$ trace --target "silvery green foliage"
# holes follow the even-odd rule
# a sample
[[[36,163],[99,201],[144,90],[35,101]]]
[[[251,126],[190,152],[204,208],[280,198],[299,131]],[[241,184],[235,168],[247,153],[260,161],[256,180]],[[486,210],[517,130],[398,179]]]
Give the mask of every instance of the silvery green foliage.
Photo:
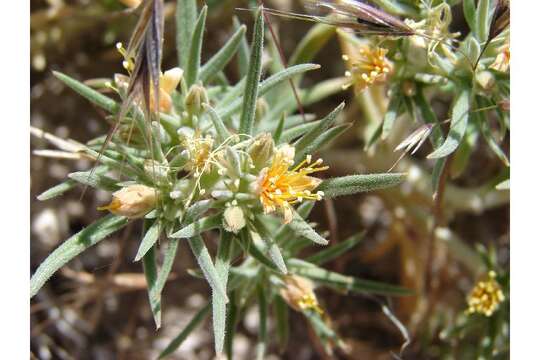
[[[212,291],[211,299],[163,353],[163,357],[175,350],[197,325],[212,313],[216,352],[221,353],[225,348],[230,357],[237,320],[252,303],[257,303],[262,317],[258,353],[261,359],[271,337],[266,330],[268,307],[275,306],[282,325],[278,328],[280,343],[285,343],[287,330],[283,323],[288,310],[280,295],[285,275],[296,275],[311,279],[318,286],[326,286],[341,291],[404,296],[408,291],[400,287],[359,279],[325,270],[321,265],[355,246],[361,238],[356,237],[339,244],[327,246],[307,260],[299,259],[300,251],[309,246],[322,247],[329,242],[307,220],[315,201],[305,200],[293,211],[291,222],[284,223],[278,213],[264,214],[256,185],[263,169],[268,167],[277,147],[287,143],[297,148],[294,162],[299,163],[340,135],[348,126],[338,122],[343,103],[322,119],[313,121],[313,116],[306,113],[307,124],[298,113],[288,80],[298,84],[305,73],[320,68],[315,64],[305,63],[313,58],[324,42],[315,47],[313,42],[302,41],[289,68],[270,67],[263,61],[265,25],[260,11],[255,14],[255,23],[249,51],[240,51],[245,40],[246,26],[239,25],[220,51],[204,64],[200,63],[206,17],[206,6],[197,12],[195,0],[181,0],[177,14],[179,62],[184,71],[179,88],[171,93],[172,111],[159,114],[159,121],[152,121],[136,103],[120,121],[110,143],[103,146],[106,137],[97,138],[80,147],[79,152],[99,160],[98,166],[90,171],[70,174],[69,179],[40,195],[39,200],[50,199],[72,189],[78,184],[111,192],[133,184],[141,184],[156,190],[159,195],[155,208],[143,217],[144,234],[134,259],[141,262],[147,279],[149,302],[157,327],[161,327],[161,294],[173,265],[180,241],[188,244],[199,266],[192,274],[206,280]],[[110,213],[63,243],[42,264],[31,278],[31,296],[35,295],[57,270],[76,256],[134,220]],[[395,186],[404,180],[404,174],[349,175],[323,181],[319,186],[328,198]],[[58,79],[94,104],[114,116],[122,109],[119,102],[62,73],[54,73]],[[334,79],[299,91],[301,101],[305,107],[341,90],[341,81]],[[339,343],[338,337],[317,312],[307,309],[303,313],[324,342]],[[245,76],[232,84],[222,71],[236,57],[247,66]],[[121,77],[115,77],[110,84],[122,99]],[[207,246],[211,238],[218,239],[217,255],[212,254]]]

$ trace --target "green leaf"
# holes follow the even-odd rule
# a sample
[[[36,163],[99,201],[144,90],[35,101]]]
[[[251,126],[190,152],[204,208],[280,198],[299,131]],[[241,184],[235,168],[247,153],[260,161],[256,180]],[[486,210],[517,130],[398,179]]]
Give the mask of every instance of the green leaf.
[[[216,215],[205,217],[198,220],[182,228],[178,231],[169,236],[172,238],[190,238],[198,235],[206,231],[220,227],[222,222],[222,214],[216,214]]]
[[[82,184],[87,185],[93,188],[100,189],[107,191],[115,191],[120,188],[117,184],[117,180],[111,178],[107,176],[101,174],[94,171],[86,171],[82,172],[76,172],[68,174],[69,178],[78,182]]]
[[[338,243],[311,256],[306,259],[307,262],[315,264],[320,265],[324,264],[340,256],[356,246],[362,241],[366,233],[363,233],[352,236],[346,240]]]
[[[474,32],[476,28],[476,11],[475,0],[463,0],[463,9],[464,15],[468,25],[471,32]]]
[[[222,143],[231,136],[231,134],[225,125],[223,121],[216,111],[208,104],[203,104],[204,109],[208,112],[210,118],[216,131],[217,136],[216,139],[218,143]]]
[[[240,46],[242,40],[246,31],[246,25],[241,25],[227,42],[209,61],[204,64],[200,70],[199,76],[199,80],[204,84],[208,81],[212,79],[218,72],[222,71],[232,58],[237,51]]]
[[[509,190],[510,188],[510,179],[506,179],[508,180],[505,180],[496,185],[495,189],[496,188],[498,190]]]
[[[276,319],[276,329],[278,338],[278,342],[282,353],[284,352],[287,346],[289,338],[289,311],[288,306],[279,295],[276,295],[273,302],[274,308],[274,315]]]
[[[285,121],[286,117],[285,113],[283,113],[279,120],[278,125],[275,130],[273,135],[273,139],[276,144],[279,144],[283,132],[284,126]]]
[[[277,73],[269,77],[260,83],[258,92],[258,96],[262,96],[264,95],[281,83],[288,80],[298,74],[320,68],[320,66],[316,64],[300,64],[302,65],[297,65],[284,69]],[[229,116],[242,107],[244,99],[236,97],[227,102],[223,102],[223,107],[218,107],[217,110],[218,114],[223,118]],[[246,87],[245,91],[247,91]]]
[[[162,232],[163,228],[163,224],[160,220],[156,220],[152,225],[146,232],[141,242],[137,253],[134,261],[139,261],[153,246],[159,238]]]
[[[228,305],[228,311],[229,315],[227,319],[226,327],[225,348],[226,354],[228,359],[233,359],[233,349],[234,335],[236,332],[236,328],[238,317],[238,307],[236,301],[236,294],[233,292],[231,295],[231,300]]]
[[[295,162],[297,163],[303,160],[309,154],[313,154],[321,151],[327,145],[342,134],[351,127],[352,124],[342,124],[329,129],[325,131],[321,134],[312,142],[305,147],[303,151],[296,153],[295,158]]]
[[[258,341],[256,347],[256,360],[263,360],[264,358],[267,346],[267,326],[268,310],[268,306],[265,293],[261,283],[257,288],[257,294],[259,313],[259,326]]]
[[[31,278],[30,291],[30,296],[33,297],[54,273],[72,259],[87,249],[123,227],[129,222],[127,218],[110,214],[95,222],[71,237],[54,250],[40,265]]]
[[[155,253],[155,246],[153,246],[148,250],[143,258],[143,267],[147,283],[149,301],[151,309],[157,329],[161,328],[161,295],[173,265],[177,252],[179,241],[175,239],[170,239],[161,268],[158,270]]]
[[[201,324],[208,314],[210,310],[210,302],[199,311],[198,311],[186,326],[171,342],[164,351],[159,354],[159,359],[163,359],[173,353],[176,349],[180,347],[181,345],[194,330]]]
[[[279,268],[270,260],[266,257],[263,253],[255,244],[255,239],[252,235],[247,229],[243,229],[240,233],[239,241],[241,246],[243,250],[260,263],[268,268],[273,271],[280,272]]]
[[[476,34],[479,42],[484,43],[488,38],[489,31],[490,25],[490,18],[489,14],[490,10],[490,6],[491,0],[478,0],[478,4],[476,14],[476,30],[477,28]]]
[[[215,343],[215,350],[216,354],[220,354],[223,350],[226,330],[226,309],[227,311],[226,299],[217,292],[212,292],[213,322],[213,327]],[[229,275],[229,271],[233,247],[232,234],[228,232],[222,231],[218,249],[215,267],[223,288],[227,290],[227,284]]]
[[[293,218],[289,224],[288,224],[295,234],[306,238],[317,244],[322,245],[327,245],[328,241],[318,234],[299,214],[295,211],[293,215]]]
[[[199,234],[188,239],[191,249],[203,273],[213,292],[218,292],[224,299],[226,304],[228,302],[228,298],[219,276],[214,266],[210,255],[206,246]]]
[[[289,61],[289,65],[293,65],[311,62],[319,52],[332,37],[335,33],[335,27],[322,24],[316,24],[308,31],[296,48]]]
[[[38,200],[43,201],[51,199],[59,196],[72,189],[77,186],[78,183],[76,181],[69,179],[45,191],[39,195],[37,197]]]
[[[384,117],[382,130],[381,137],[382,140],[386,140],[399,114],[399,109],[401,105],[402,100],[402,96],[399,94],[395,94],[391,99]]]
[[[193,31],[197,17],[197,0],[178,0],[176,10],[176,27],[177,31],[176,42],[176,46],[178,54],[178,59],[179,65],[182,69],[186,69],[190,55],[191,40]]]
[[[265,244],[268,253],[273,262],[277,267],[283,274],[287,274],[287,268],[284,261],[282,256],[281,251],[274,238],[270,235],[263,222],[259,218],[255,218],[254,225],[256,230],[258,234]]]
[[[204,31],[208,7],[204,6],[201,11],[194,28],[189,30],[193,32],[190,44],[189,53],[189,57],[187,60],[187,64],[185,76],[186,81],[188,89],[192,85],[196,83],[198,79],[201,60],[201,55]]]
[[[452,110],[452,116],[449,133],[443,144],[426,157],[430,159],[435,159],[445,157],[449,155],[455,151],[459,145],[464,135],[467,128],[470,106],[470,89],[461,89],[461,91],[458,95]]]
[[[250,52],[249,45],[246,38],[245,33],[242,37],[241,43],[238,52],[237,60],[238,72],[241,78],[244,78],[247,74],[248,64],[249,66]],[[233,18],[233,25],[236,30],[242,26],[235,15]]]
[[[337,107],[318,123],[316,127],[313,128],[304,135],[297,141],[294,144],[295,149],[296,151],[295,162],[299,161],[296,159],[303,159],[305,156],[304,152],[307,147],[326,129],[331,126],[343,109],[346,103],[341,103]],[[298,157],[299,154],[303,154],[302,158]]]
[[[318,121],[314,121],[299,125],[293,127],[284,131],[283,132],[280,138],[280,143],[288,143],[297,138],[305,134],[316,127],[320,124],[321,120],[316,120]]]
[[[69,87],[95,105],[111,113],[116,113],[119,109],[119,105],[113,100],[108,97],[103,95],[99,92],[80,82],[60,72],[53,71],[53,75]]]
[[[382,189],[397,185],[406,179],[406,174],[402,173],[385,173],[381,174],[352,175],[324,180],[317,189],[319,191],[323,191],[326,198],[333,198],[338,196],[349,195],[357,193]]]
[[[399,286],[395,286],[375,281],[361,279],[354,277],[344,275],[330,271],[300,260],[294,259],[287,264],[292,268],[291,272],[297,275],[309,278],[321,284],[324,284],[340,290],[346,290],[355,292],[393,296],[403,296],[412,295],[410,290]]]
[[[264,40],[264,25],[261,8],[259,8],[257,12],[252,43],[251,55],[248,69],[246,86],[243,98],[243,106],[240,120],[239,131],[240,134],[244,134],[251,135],[253,130],[253,126],[255,118],[256,103],[258,96],[259,88],[259,84],[262,68],[262,60]]]

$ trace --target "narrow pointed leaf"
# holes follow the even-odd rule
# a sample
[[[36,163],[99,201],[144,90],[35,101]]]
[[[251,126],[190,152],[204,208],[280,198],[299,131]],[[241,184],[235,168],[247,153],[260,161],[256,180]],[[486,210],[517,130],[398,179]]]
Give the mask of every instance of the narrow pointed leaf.
[[[31,278],[30,283],[30,296],[33,297],[54,273],[68,262],[88,248],[96,244],[111,234],[117,231],[123,227],[128,223],[127,219],[123,217],[110,214],[95,222],[71,237],[54,250],[41,264]]]
[[[195,25],[195,28],[189,30],[193,31],[189,51],[189,57],[187,60],[186,74],[185,75],[188,88],[192,85],[196,83],[198,79],[201,60],[201,55],[204,31],[208,7],[204,6],[202,9]]]
[[[268,253],[273,262],[277,267],[283,274],[287,274],[287,268],[279,247],[272,236],[268,232],[263,223],[260,219],[255,219],[254,225],[257,232],[265,244]]]
[[[351,237],[346,240],[339,243],[321,251],[307,258],[306,261],[314,264],[321,265],[326,263],[340,256],[348,251],[358,245],[363,238],[365,234],[364,233],[358,234]]]
[[[309,278],[321,284],[324,284],[342,291],[347,290],[360,293],[364,293],[384,295],[395,296],[403,296],[412,295],[412,292],[408,289],[398,286],[392,285],[370,280],[366,280],[344,275],[330,271],[324,269],[306,262],[295,260],[289,261],[289,266],[294,267],[293,273],[297,275]]]
[[[216,215],[205,217],[198,220],[182,228],[178,231],[169,236],[172,238],[188,238],[196,236],[206,231],[220,227],[222,222],[222,214],[216,214]]]
[[[318,120],[298,125],[284,131],[283,132],[280,138],[280,143],[289,143],[293,140],[303,135],[320,125],[321,120]]]
[[[325,131],[309,144],[301,151],[297,152],[295,156],[295,162],[297,163],[305,159],[306,155],[315,153],[319,152],[327,145],[342,134],[351,127],[351,124],[342,124],[329,129]]]
[[[219,292],[213,292],[212,295],[213,322],[213,326],[215,345],[215,350],[216,354],[220,354],[223,350],[226,330],[226,317],[227,303],[225,298]],[[226,290],[229,275],[229,271],[232,253],[232,249],[233,241],[231,232],[222,232],[219,244],[215,267],[223,288]]]
[[[284,69],[262,81],[259,85],[258,92],[259,97],[264,95],[277,86],[285,81],[286,81],[298,74],[320,68],[320,65],[314,64],[300,64],[302,65],[297,65]],[[241,108],[244,103],[244,99],[235,97],[227,102],[220,102],[223,106],[215,109],[222,118],[225,118],[235,113]],[[247,92],[247,88],[245,88],[245,92]]]
[[[243,98],[243,107],[240,120],[239,131],[240,134],[244,134],[251,135],[253,130],[253,126],[255,118],[256,103],[258,96],[259,88],[259,84],[262,68],[262,61],[264,38],[264,24],[261,10],[260,8],[257,12],[255,24],[251,51],[251,55],[248,69],[246,86]]]
[[[149,301],[151,309],[157,329],[161,328],[161,295],[170,273],[175,259],[178,247],[179,241],[175,239],[170,239],[166,250],[164,259],[160,269],[158,269],[155,252],[155,246],[152,246],[146,253],[143,258],[143,267],[147,284]]]
[[[216,138],[218,143],[222,143],[231,136],[231,135],[218,113],[210,106],[206,104],[203,104],[204,109],[207,111],[216,131],[217,136]]]
[[[402,101],[402,96],[399,94],[395,94],[391,99],[386,112],[383,120],[383,124],[381,138],[383,140],[387,139],[392,128],[399,114],[399,109],[401,105]]]
[[[60,80],[69,87],[95,105],[111,113],[116,113],[119,109],[119,105],[115,101],[104,95],[84,84],[60,72],[53,71],[53,75]]]
[[[303,153],[306,148],[325,130],[331,126],[343,109],[345,104],[341,103],[330,113],[324,118],[321,121],[318,125],[309,131],[304,135],[294,144],[297,154]]]
[[[470,107],[470,90],[466,89],[462,89],[460,94],[458,96],[452,110],[452,118],[449,133],[444,143],[427,157],[431,159],[435,159],[445,157],[449,155],[456,150],[464,136],[467,127]]]
[[[352,175],[324,180],[317,189],[324,192],[324,197],[328,198],[332,198],[345,195],[349,195],[357,193],[382,189],[397,185],[406,179],[406,174],[400,173],[385,173],[381,174]]]
[[[237,306],[235,293],[233,292],[231,295],[231,300],[228,305],[228,311],[229,315],[227,319],[226,326],[225,348],[226,354],[228,359],[233,359],[233,354],[234,334],[236,333],[236,329],[238,317],[238,306]]]
[[[275,130],[273,135],[273,139],[276,144],[279,144],[283,132],[285,120],[286,118],[284,113],[280,118],[279,121],[278,125]]]
[[[297,46],[289,61],[289,65],[293,65],[311,62],[320,51],[335,33],[335,27],[324,24],[316,24],[305,35]]]
[[[197,16],[197,0],[178,0],[176,10],[176,27],[177,31],[176,42],[178,54],[178,59],[180,67],[183,69],[187,68],[188,61],[190,54],[189,52],[191,43],[191,39]]]
[[[161,354],[160,352],[159,359],[163,359],[168,356],[172,354],[175,350],[181,346],[182,344],[188,337],[205,319],[209,313],[210,309],[210,303],[209,303],[197,312],[186,326],[172,341],[166,348]]]
[[[476,26],[476,11],[475,0],[463,0],[463,13],[470,30],[474,33]]]
[[[111,178],[102,174],[98,173],[94,171],[85,171],[83,172],[76,172],[68,174],[69,178],[78,182],[79,183],[89,186],[93,188],[100,189],[107,191],[115,191],[119,189],[119,187],[117,184],[117,180]]]
[[[248,64],[249,66],[250,52],[249,45],[245,34],[244,34],[241,41],[237,56],[237,66],[240,77],[244,78],[247,74]],[[235,15],[233,18],[233,26],[237,29],[242,26]]]
[[[199,76],[199,80],[204,84],[208,81],[219,72],[223,70],[235,54],[240,46],[242,40],[244,36],[246,29],[246,25],[241,25],[223,47],[207,62],[201,67]]]
[[[78,182],[77,182],[73,180],[69,179],[57,185],[56,185],[37,196],[37,200],[43,201],[51,199],[59,196],[72,189],[78,185]]]
[[[160,220],[156,220],[152,225],[146,232],[141,242],[137,253],[134,261],[139,261],[156,242],[158,240],[163,229],[163,225]]]
[[[328,241],[318,234],[297,212],[294,211],[293,218],[289,224],[288,224],[295,234],[306,238],[317,244],[322,245],[327,245]]]
[[[198,235],[192,237],[188,239],[189,244],[194,255],[201,269],[213,292],[218,292],[224,299],[227,304],[228,300],[226,293],[219,276],[215,268],[208,250],[201,237]]]

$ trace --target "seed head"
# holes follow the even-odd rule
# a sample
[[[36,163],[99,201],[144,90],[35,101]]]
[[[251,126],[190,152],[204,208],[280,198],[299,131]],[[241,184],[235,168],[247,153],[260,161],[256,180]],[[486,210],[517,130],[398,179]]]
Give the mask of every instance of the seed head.
[[[313,310],[322,315],[324,312],[319,305],[313,290],[313,284],[305,278],[294,275],[284,277],[285,286],[280,291],[281,296],[290,307],[297,311],[301,312],[307,310]]]

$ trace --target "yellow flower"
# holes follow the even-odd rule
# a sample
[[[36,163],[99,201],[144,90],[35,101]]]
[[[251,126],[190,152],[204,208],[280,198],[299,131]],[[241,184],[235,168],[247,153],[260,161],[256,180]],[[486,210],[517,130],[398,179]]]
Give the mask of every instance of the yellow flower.
[[[346,63],[348,70],[345,74],[349,79],[349,83],[343,86],[344,89],[354,85],[356,93],[361,92],[370,86],[376,83],[381,83],[385,82],[393,67],[392,64],[386,57],[388,50],[380,47],[374,47],[366,44],[360,46],[348,55],[343,55],[342,58]]]
[[[474,313],[481,313],[489,318],[498,307],[500,303],[504,301],[505,297],[499,284],[496,280],[496,273],[490,270],[487,280],[479,281],[472,290],[468,297],[468,308],[467,313],[471,314]]]
[[[214,142],[214,139],[208,135],[204,137],[201,136],[196,132],[193,137],[187,136],[181,139],[182,144],[184,145],[189,155],[189,159],[186,165],[187,170],[193,172],[197,176],[206,170],[207,164],[210,158]]]
[[[324,194],[320,191],[316,193],[311,193],[321,182],[321,180],[307,175],[328,169],[328,166],[320,166],[322,163],[322,158],[311,164],[311,155],[308,155],[305,160],[289,171],[289,167],[294,164],[294,158],[295,148],[289,145],[284,145],[273,155],[270,166],[261,170],[258,182],[260,192],[258,196],[266,214],[278,211],[283,215],[283,222],[286,224],[292,220],[293,214],[292,204],[300,202],[304,199],[315,200],[321,200]]]
[[[498,49],[498,54],[495,60],[489,67],[491,69],[501,72],[508,72],[508,70],[510,66],[510,46],[508,42],[507,42]]]
[[[322,315],[324,312],[320,306],[313,291],[313,285],[309,280],[295,275],[293,275],[284,277],[285,286],[280,291],[281,296],[290,307],[297,311],[313,310]]]
[[[131,185],[113,193],[113,200],[108,205],[98,208],[98,210],[108,210],[112,213],[130,218],[138,218],[143,216],[153,209],[155,208],[157,200],[157,191],[153,188],[143,185]]]

